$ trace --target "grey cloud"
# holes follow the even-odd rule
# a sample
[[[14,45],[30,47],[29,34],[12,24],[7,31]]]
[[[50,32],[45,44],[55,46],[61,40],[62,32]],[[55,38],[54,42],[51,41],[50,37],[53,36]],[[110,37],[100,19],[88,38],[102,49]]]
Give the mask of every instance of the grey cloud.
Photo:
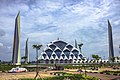
[[[14,30],[14,20],[18,12],[18,10],[21,10],[21,52],[25,53],[24,52],[25,41],[28,36],[30,39],[29,41],[30,51],[30,55],[34,55],[34,51],[32,48],[32,44],[41,43],[45,45],[58,37],[63,40],[70,42],[74,40],[74,39],[78,39],[76,40],[84,43],[83,50],[85,52],[86,56],[89,56],[94,53],[102,54],[107,55],[108,49],[107,44],[107,19],[110,19],[113,29],[113,33],[115,41],[116,46],[119,42],[119,36],[120,28],[118,22],[116,22],[116,26],[112,23],[120,19],[119,11],[120,9],[119,10],[120,3],[119,5],[119,0],[112,0],[108,2],[106,2],[107,0],[57,0],[0,0],[0,22],[2,23],[1,27],[4,26],[1,30],[0,28],[0,42],[4,44],[4,46],[10,46],[11,48],[12,49],[4,48],[2,52],[7,53],[2,57],[6,56],[8,57],[6,54],[12,55],[13,36]],[[35,32],[37,34],[30,36],[29,37],[28,35]],[[50,33],[52,34],[50,35],[45,35],[45,32]],[[95,50],[97,46],[98,50]],[[115,49],[117,53],[117,51],[119,49]],[[1,38],[2,35],[3,38]],[[82,9],[83,11],[80,10]],[[1,60],[1,55],[0,58]]]
[[[2,29],[0,29],[0,37],[5,36],[5,31]]]

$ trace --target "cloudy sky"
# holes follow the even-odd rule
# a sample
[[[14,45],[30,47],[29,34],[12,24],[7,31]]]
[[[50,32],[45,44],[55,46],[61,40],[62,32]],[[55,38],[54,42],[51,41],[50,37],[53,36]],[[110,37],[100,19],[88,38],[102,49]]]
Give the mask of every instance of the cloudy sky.
[[[31,48],[33,44],[42,44],[43,48],[42,49],[50,42],[57,39],[58,37],[62,40],[69,42],[70,44],[74,44],[74,40],[76,39],[78,43],[82,43],[84,44],[82,48],[82,49],[84,56],[89,57],[93,54],[99,54],[102,58],[104,55],[107,59],[108,55],[108,43],[107,20],[109,19],[111,23],[113,30],[114,46],[115,54],[116,56],[120,55],[118,45],[119,47],[120,41],[120,0],[0,0],[0,60],[5,60],[10,61],[12,57],[14,27],[15,27],[15,19],[18,12],[19,10],[20,12],[21,26],[21,56],[23,56],[24,55],[25,41],[29,36],[29,48],[30,60],[35,60],[35,50]]]

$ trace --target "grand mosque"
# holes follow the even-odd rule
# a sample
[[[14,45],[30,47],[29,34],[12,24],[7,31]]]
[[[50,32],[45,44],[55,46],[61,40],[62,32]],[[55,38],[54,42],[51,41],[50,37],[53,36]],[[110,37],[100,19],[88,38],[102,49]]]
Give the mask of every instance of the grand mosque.
[[[78,48],[77,47],[76,48],[77,44],[75,44],[76,46],[74,46],[64,41],[58,39],[54,41],[53,41],[48,44],[47,45],[46,47],[41,54],[41,55],[40,59],[41,63],[47,64],[58,63],[60,64],[65,63],[80,63],[80,60],[84,59],[83,58],[83,56]]]

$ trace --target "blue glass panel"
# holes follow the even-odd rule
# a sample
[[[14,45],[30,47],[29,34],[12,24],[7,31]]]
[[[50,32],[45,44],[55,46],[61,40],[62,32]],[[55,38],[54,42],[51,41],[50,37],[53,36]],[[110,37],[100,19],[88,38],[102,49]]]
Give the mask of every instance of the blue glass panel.
[[[72,45],[67,45],[66,47],[71,51],[73,47]]]
[[[69,50],[65,50],[64,53],[67,57],[68,58],[69,58],[70,52]]]
[[[54,51],[56,47],[55,45],[50,45],[49,47]]]
[[[51,57],[53,51],[49,49],[45,51],[49,58]]]
[[[79,51],[75,50],[72,51],[76,58],[78,58]]]
[[[62,41],[58,41],[53,43],[60,48],[62,51],[64,48],[67,44],[67,43]]]
[[[60,58],[61,52],[60,50],[56,50],[55,52],[58,57],[59,58]]]

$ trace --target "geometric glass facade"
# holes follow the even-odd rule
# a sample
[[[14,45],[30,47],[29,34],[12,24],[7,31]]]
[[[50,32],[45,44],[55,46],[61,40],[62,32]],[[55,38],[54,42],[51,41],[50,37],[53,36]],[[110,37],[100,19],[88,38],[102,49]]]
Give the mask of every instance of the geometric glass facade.
[[[68,43],[64,41],[60,40],[56,40],[51,42],[46,46],[46,47],[41,54],[41,56],[39,58],[41,63],[48,64],[57,63],[55,64],[69,63],[76,63],[83,58],[82,54],[80,53],[79,49]]]

